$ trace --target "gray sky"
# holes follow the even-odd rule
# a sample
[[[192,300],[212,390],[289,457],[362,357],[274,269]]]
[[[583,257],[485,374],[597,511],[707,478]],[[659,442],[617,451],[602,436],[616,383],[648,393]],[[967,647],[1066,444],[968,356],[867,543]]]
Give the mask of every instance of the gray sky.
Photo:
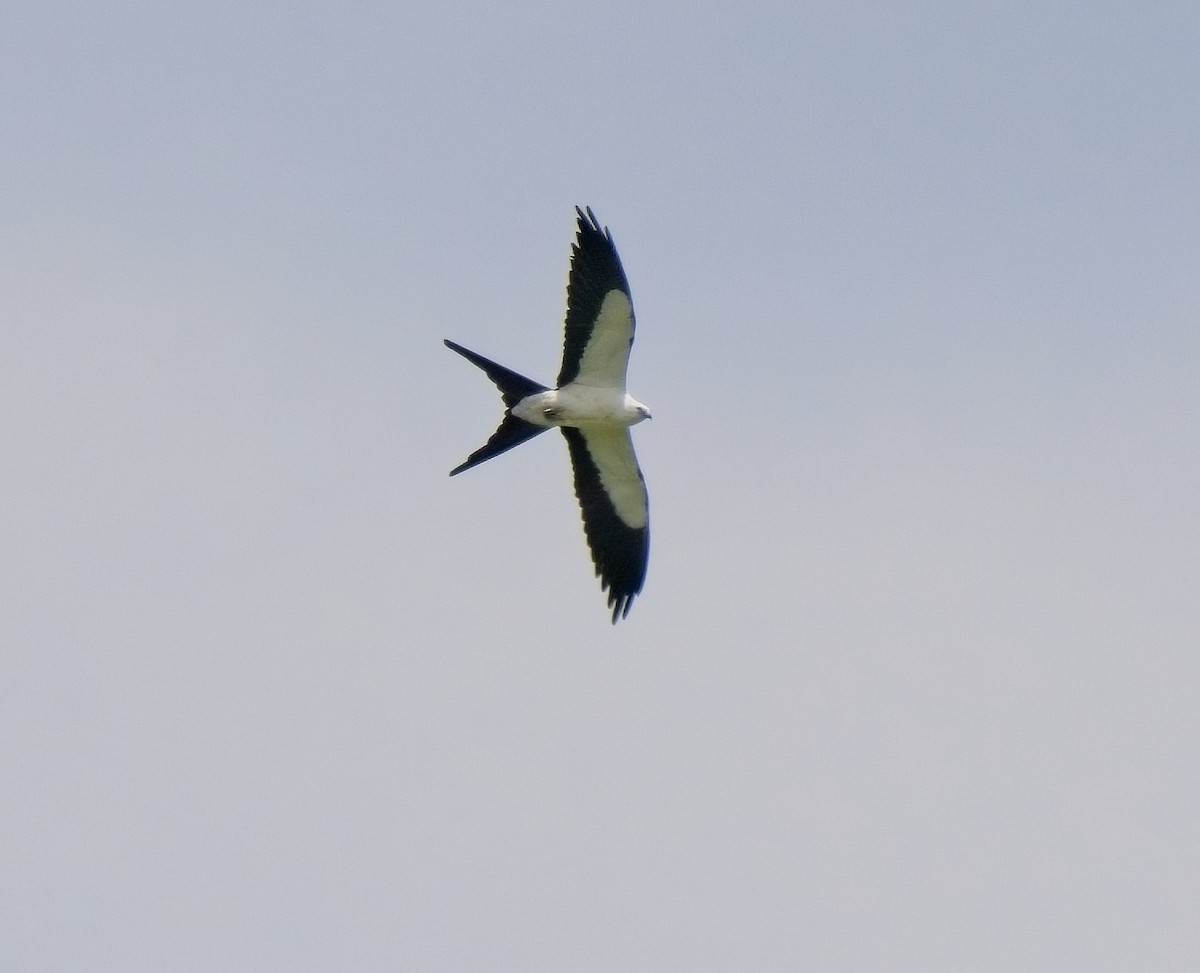
[[[0,569],[0,967],[6,970],[1191,971],[1200,968],[1200,132],[1200,11],[1187,3],[307,3],[11,1],[0,8],[0,503],[5,511]],[[440,343],[449,336],[540,381],[556,375],[574,205],[589,203],[618,240],[639,316],[630,390],[655,412],[634,434],[651,495],[653,538],[649,580],[628,621],[612,629],[586,553],[561,437],[546,436],[451,482],[446,472],[488,437],[500,413],[494,389]]]

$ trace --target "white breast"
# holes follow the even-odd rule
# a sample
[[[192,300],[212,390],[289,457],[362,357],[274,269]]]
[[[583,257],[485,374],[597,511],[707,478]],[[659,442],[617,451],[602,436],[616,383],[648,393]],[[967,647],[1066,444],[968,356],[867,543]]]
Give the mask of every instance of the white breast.
[[[575,426],[601,426],[628,427],[648,417],[644,407],[620,388],[601,388],[573,383],[558,389],[539,393],[527,397],[510,410],[517,417],[538,425]]]

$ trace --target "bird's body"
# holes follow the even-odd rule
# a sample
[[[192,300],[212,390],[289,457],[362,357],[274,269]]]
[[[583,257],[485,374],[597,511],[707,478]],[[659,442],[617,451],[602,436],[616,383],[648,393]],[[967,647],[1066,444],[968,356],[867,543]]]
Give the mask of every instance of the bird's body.
[[[624,389],[595,387],[573,383],[558,389],[548,390],[528,396],[511,409],[512,414],[530,423],[547,426],[568,426],[578,428],[601,426],[629,427],[649,417],[648,409],[629,395]]]
[[[626,392],[626,370],[636,324],[628,284],[610,234],[598,224],[591,210],[578,211],[578,231],[569,278],[563,360],[556,389],[543,386],[447,339],[446,345],[485,371],[501,392],[507,412],[490,440],[451,472],[452,476],[494,457],[554,426],[563,429],[574,471],[575,488],[595,566],[608,597],[613,622],[627,614],[644,581],[648,557],[648,498],[629,432],[631,426],[651,416],[648,409]]]

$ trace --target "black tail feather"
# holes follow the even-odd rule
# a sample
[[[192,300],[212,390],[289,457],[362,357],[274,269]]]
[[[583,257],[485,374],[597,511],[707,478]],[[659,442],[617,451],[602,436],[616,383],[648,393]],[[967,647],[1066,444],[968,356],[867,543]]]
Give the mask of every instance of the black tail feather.
[[[511,408],[528,395],[548,390],[546,386],[529,379],[447,339],[443,339],[445,345],[483,370],[499,390],[506,407]]]
[[[452,476],[471,468],[505,452],[552,427],[534,425],[507,412],[500,424],[486,444],[475,451],[461,464],[450,472]]]

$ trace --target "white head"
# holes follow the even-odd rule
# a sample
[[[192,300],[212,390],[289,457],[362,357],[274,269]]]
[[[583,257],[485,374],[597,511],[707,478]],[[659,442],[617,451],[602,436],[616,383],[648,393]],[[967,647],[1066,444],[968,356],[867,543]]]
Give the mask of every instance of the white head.
[[[624,404],[626,413],[631,417],[631,424],[635,424],[644,420],[653,418],[647,406],[628,395],[626,395]]]

